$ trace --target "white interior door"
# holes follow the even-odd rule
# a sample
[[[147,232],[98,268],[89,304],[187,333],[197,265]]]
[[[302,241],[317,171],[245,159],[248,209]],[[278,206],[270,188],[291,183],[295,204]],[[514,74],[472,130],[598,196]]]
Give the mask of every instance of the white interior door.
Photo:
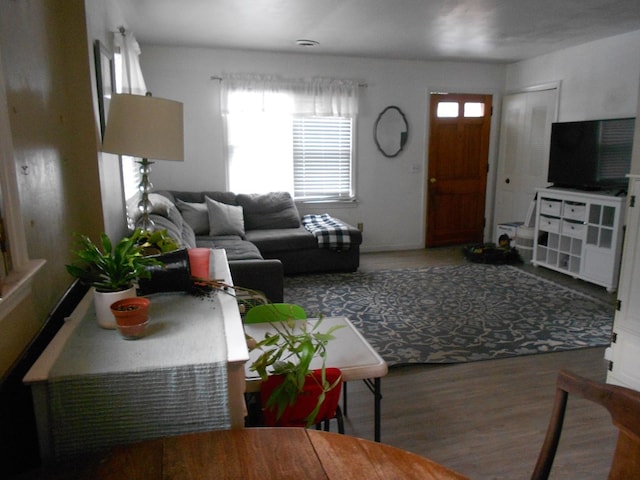
[[[551,88],[516,93],[505,96],[503,102],[499,149],[494,216],[495,224],[519,221],[525,221],[526,214],[534,197],[536,188],[548,186],[547,180],[551,123],[556,120],[558,88],[555,86]]]

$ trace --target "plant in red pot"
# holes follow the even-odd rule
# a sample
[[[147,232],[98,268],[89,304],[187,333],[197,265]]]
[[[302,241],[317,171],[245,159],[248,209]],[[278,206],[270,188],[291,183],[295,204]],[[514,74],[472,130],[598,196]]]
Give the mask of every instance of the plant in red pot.
[[[331,327],[325,333],[318,330],[323,322],[322,318],[315,320],[288,320],[271,322],[276,334],[266,334],[264,339],[258,341],[252,349],[263,351],[250,367],[262,377],[261,393],[263,408],[263,423],[268,426],[295,426],[308,427],[335,416],[342,383],[342,377],[339,369],[326,367],[326,344],[335,337],[331,334],[340,326]],[[321,368],[311,369],[311,361],[317,357],[321,358]]]
[[[137,339],[144,335],[149,317],[149,310],[150,300],[144,297],[127,298],[114,302],[110,307],[116,321],[118,330],[125,339]]]

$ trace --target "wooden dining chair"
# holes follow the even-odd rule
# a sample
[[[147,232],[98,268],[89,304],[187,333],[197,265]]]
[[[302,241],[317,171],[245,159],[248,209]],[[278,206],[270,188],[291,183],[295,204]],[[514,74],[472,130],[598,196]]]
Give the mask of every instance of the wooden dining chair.
[[[609,480],[640,478],[640,392],[623,387],[592,381],[565,370],[561,370],[558,374],[555,399],[551,417],[545,439],[542,447],[531,480],[543,480],[548,478],[552,466],[559,442],[569,393],[597,403],[608,410],[612,418],[612,422],[619,430],[618,438],[609,475]]]

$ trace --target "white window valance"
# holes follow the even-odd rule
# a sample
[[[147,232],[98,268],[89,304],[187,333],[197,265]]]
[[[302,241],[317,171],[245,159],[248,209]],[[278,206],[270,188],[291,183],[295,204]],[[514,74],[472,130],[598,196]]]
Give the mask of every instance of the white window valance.
[[[358,94],[359,86],[358,82],[350,80],[318,78],[310,79],[285,79],[274,76],[256,75],[230,75],[222,77],[221,92],[221,108],[223,114],[236,113],[272,113],[298,115],[354,117],[357,113],[358,107]]]

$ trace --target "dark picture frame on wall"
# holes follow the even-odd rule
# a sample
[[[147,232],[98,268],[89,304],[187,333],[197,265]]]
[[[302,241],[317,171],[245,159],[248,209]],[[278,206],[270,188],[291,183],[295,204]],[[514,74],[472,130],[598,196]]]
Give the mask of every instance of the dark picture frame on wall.
[[[94,55],[98,102],[99,117],[101,132],[101,138],[104,138],[107,117],[110,99],[115,87],[115,72],[113,56],[112,52],[107,49],[99,40],[94,40]]]

